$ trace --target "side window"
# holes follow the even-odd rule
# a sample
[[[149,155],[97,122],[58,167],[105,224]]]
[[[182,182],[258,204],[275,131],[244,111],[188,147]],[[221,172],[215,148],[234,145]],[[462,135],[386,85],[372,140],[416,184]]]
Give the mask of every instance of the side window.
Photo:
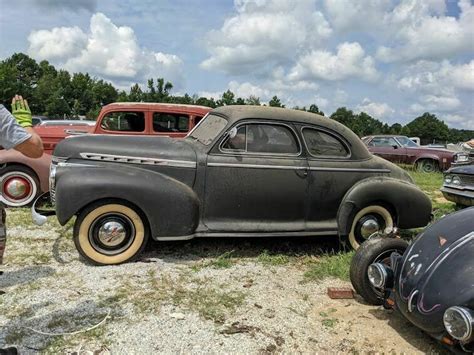
[[[393,138],[389,137],[376,137],[372,139],[372,140],[368,145],[368,146],[377,147],[389,147],[398,146],[397,142]]]
[[[297,154],[299,151],[299,146],[293,132],[287,126],[268,124],[245,124],[247,125],[240,126],[235,137],[227,140],[223,145],[222,148],[226,150],[230,150],[247,153],[291,154]]]
[[[303,136],[310,154],[317,157],[345,157],[349,156],[349,152],[345,144],[342,143],[339,139],[334,136],[322,131],[311,128],[303,128]]]
[[[156,132],[188,132],[189,128],[189,115],[178,114],[162,113],[154,112],[153,115],[153,130]]]
[[[111,131],[128,132],[143,132],[145,129],[145,118],[143,112],[122,112],[119,111],[115,112],[111,112],[107,114],[103,118],[101,122],[101,128],[105,130]]]

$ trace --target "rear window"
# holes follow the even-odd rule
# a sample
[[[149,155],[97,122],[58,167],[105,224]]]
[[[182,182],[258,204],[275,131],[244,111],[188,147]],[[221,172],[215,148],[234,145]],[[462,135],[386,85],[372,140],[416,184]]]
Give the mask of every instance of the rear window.
[[[311,155],[317,157],[349,157],[349,152],[345,144],[341,142],[338,138],[330,134],[317,129],[309,128],[303,128],[303,136],[308,150]]]
[[[181,114],[159,113],[154,112],[153,117],[153,130],[156,132],[188,132],[189,128],[189,116]]]

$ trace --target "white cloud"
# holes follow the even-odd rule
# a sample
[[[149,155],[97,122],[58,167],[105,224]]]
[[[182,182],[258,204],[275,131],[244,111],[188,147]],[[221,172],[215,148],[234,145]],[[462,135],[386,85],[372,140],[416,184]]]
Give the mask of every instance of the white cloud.
[[[382,103],[372,102],[369,98],[364,98],[361,104],[356,106],[356,112],[364,112],[375,118],[380,119],[386,119],[394,114],[395,110],[386,103]]]
[[[407,61],[419,59],[440,59],[457,54],[472,51],[472,42],[474,34],[474,9],[469,0],[459,0],[461,11],[459,18],[441,15],[445,9],[442,4],[432,1],[427,3],[408,0],[404,0],[391,12],[385,14],[384,21],[392,42],[378,48],[376,57],[384,62]],[[433,9],[437,10],[433,16]]]
[[[322,13],[316,10],[314,0],[301,0],[296,2],[292,0],[262,0],[258,1],[236,0],[235,7],[237,11],[236,15],[226,20],[220,30],[208,32],[207,47],[211,56],[200,64],[203,68],[211,70],[219,70],[227,73],[238,74],[246,73],[250,68],[254,71],[263,70],[271,64],[285,63],[291,60],[297,52],[304,48],[312,47],[330,36],[332,31]]]
[[[314,50],[298,59],[297,64],[290,70],[289,79],[293,80],[310,79],[321,79],[330,81],[343,80],[352,77],[358,77],[366,81],[372,81],[376,79],[378,75],[373,58],[365,55],[365,51],[358,42],[351,43],[346,42],[338,45],[336,54],[326,51]]]
[[[457,97],[453,96],[444,96],[428,95],[424,95],[419,98],[419,102],[412,105],[410,107],[413,112],[425,112],[429,111],[440,112],[448,112],[453,111],[457,109],[461,106],[461,101]]]
[[[414,92],[422,92],[436,95],[453,96],[456,90],[474,90],[474,59],[468,63],[456,65],[452,65],[447,59],[441,62],[425,61],[420,61],[412,65],[407,67],[399,79],[396,84],[399,89]]]
[[[87,35],[78,27],[58,27],[53,29],[50,31],[46,30],[32,31],[28,37],[29,45],[28,53],[35,58],[39,60],[47,59],[52,60],[67,58],[69,58],[80,54],[87,44]]]
[[[91,17],[90,26],[90,32],[86,34],[76,27],[70,28],[63,27],[50,30],[43,30],[31,33],[29,37],[30,45],[29,52],[34,58],[51,60],[68,70],[72,72],[85,72],[105,78],[121,86],[127,86],[134,82],[143,82],[148,78],[163,77],[171,81],[178,87],[183,80],[181,72],[182,60],[176,55],[150,51],[140,47],[134,32],[132,28],[125,26],[117,26],[106,16],[101,13],[96,13]],[[58,44],[64,43],[63,49],[56,48]]]

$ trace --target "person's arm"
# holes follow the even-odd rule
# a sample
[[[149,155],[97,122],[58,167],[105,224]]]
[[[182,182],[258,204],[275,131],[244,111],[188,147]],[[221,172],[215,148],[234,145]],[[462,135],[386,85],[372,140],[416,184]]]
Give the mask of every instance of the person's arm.
[[[12,115],[0,104],[0,144],[6,149],[14,149],[31,158],[39,158],[43,153],[43,147],[41,139],[34,131],[32,128],[32,116],[27,101],[20,96],[16,95],[12,101]]]
[[[14,147],[14,149],[20,152],[26,156],[33,158],[38,158],[42,156],[43,152],[43,145],[41,139],[31,127],[24,128],[31,136],[30,138]]]

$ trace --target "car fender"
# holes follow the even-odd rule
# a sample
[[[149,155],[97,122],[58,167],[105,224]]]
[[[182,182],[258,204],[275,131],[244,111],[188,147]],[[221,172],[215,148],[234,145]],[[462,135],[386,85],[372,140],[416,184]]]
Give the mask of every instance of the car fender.
[[[32,170],[37,176],[39,180],[40,184],[41,191],[45,192],[49,190],[48,183],[49,169],[51,162],[51,155],[45,153],[39,158],[31,158],[27,157],[19,152],[15,150],[0,150],[0,169],[5,166],[12,165],[17,165],[24,166]]]
[[[425,159],[429,159],[437,161],[438,163],[440,162],[440,158],[439,156],[434,154],[425,153],[420,155],[419,155],[416,159],[414,163],[416,164],[417,163],[421,160]]]
[[[147,218],[153,238],[191,235],[195,230],[199,221],[199,201],[194,191],[187,185],[170,177],[157,172],[133,167],[124,167],[112,166],[80,166],[62,167],[57,170],[55,195],[56,211],[58,220],[62,226],[73,216],[77,214],[86,206],[96,201],[106,199],[118,199],[127,201],[138,207]]]
[[[408,229],[425,226],[431,220],[431,202],[427,195],[422,192],[417,186],[409,182],[396,179],[389,177],[372,177],[360,181],[351,188],[345,195],[338,210],[337,218],[339,235],[343,236],[349,234],[352,225],[352,221],[357,211],[367,206],[380,204],[387,205],[394,210],[396,217],[396,225],[400,228]]]

